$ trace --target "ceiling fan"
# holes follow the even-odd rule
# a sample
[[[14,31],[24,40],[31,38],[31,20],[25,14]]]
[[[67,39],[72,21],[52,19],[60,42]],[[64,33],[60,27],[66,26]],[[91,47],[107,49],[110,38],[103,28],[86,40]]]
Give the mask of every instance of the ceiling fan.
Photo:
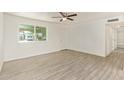
[[[60,22],[67,20],[74,21],[74,19],[70,18],[78,15],[76,13],[72,14],[64,13],[65,12],[60,12],[58,13],[62,16],[54,17],[51,18],[60,18]]]

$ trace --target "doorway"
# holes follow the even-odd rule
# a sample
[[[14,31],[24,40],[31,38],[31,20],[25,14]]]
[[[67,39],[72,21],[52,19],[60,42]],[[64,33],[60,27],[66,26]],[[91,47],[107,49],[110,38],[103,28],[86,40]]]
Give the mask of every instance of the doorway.
[[[118,27],[117,36],[117,48],[124,48],[124,27],[120,27],[119,29]]]
[[[122,23],[116,23],[106,24],[106,56],[107,56],[113,52],[113,51],[118,50],[118,49],[122,51],[123,50],[124,52],[124,22],[120,22]]]

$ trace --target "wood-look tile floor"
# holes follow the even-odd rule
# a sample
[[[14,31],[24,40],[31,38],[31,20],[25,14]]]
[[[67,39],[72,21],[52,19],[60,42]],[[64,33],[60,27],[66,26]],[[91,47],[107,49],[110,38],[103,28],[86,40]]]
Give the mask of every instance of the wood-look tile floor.
[[[41,55],[29,58],[22,59],[9,62],[5,62],[2,72],[0,74],[0,79],[3,80],[45,80],[119,80],[117,79],[123,80],[124,78],[123,64],[124,60],[124,52],[119,52],[124,50],[117,50],[114,52],[109,56],[105,58],[93,55],[83,53],[70,50],[62,50],[64,51],[59,51],[57,52],[44,55]]]

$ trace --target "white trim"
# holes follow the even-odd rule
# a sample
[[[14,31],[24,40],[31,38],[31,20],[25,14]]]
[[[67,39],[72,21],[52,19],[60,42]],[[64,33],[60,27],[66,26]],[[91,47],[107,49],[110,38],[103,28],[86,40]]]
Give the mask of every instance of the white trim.
[[[0,62],[0,72],[1,72],[3,64],[3,62]]]
[[[34,40],[32,41],[20,41],[19,38],[19,25],[22,25],[20,24],[18,24],[17,31],[17,41],[20,43],[26,43],[39,42],[44,42],[48,40],[48,30],[47,32],[48,28],[49,27],[36,25],[30,24],[29,24],[30,25],[34,27]],[[45,27],[46,29],[46,40],[41,41],[37,41],[35,36],[36,32],[36,28],[37,26],[41,27]],[[26,25],[28,25],[28,24],[22,23],[22,24]]]
[[[3,47],[4,43],[4,38],[3,40],[4,36],[4,24],[3,26],[4,21],[4,17],[2,11],[0,14],[0,72],[1,72],[3,64],[4,50],[4,45]]]
[[[56,52],[58,51],[62,51],[64,49],[55,49],[57,50],[53,50],[41,53],[33,54],[26,56],[21,57],[23,56],[20,57],[12,58],[5,60],[4,58],[4,62],[12,61],[21,59],[28,58],[35,56],[43,55]]]

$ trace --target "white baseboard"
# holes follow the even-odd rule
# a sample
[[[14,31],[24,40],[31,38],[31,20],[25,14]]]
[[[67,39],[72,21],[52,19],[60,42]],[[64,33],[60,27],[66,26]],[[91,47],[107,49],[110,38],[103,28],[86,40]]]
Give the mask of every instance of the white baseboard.
[[[4,59],[4,62],[9,62],[10,61],[22,59],[31,57],[45,54],[52,53],[63,50],[71,50],[79,52],[86,53],[93,55],[99,56],[102,57],[107,57],[104,55],[102,55],[98,53],[93,53],[85,51],[78,50],[74,49],[68,49],[62,48],[64,49],[60,49],[52,51],[48,51],[44,53],[35,54],[31,55],[24,56],[11,58],[9,59]]]
[[[28,58],[35,56],[42,55],[50,53],[54,53],[55,52],[63,50],[61,49],[57,49],[59,50],[49,51],[42,53],[34,54],[25,56],[15,57],[7,59],[4,59],[4,62],[7,62],[17,60],[21,59]]]
[[[83,51],[79,49],[70,49],[72,48],[68,49],[69,50],[71,50],[79,52],[85,53],[98,56],[102,57],[106,57],[106,55],[99,53],[91,52],[87,51]]]

